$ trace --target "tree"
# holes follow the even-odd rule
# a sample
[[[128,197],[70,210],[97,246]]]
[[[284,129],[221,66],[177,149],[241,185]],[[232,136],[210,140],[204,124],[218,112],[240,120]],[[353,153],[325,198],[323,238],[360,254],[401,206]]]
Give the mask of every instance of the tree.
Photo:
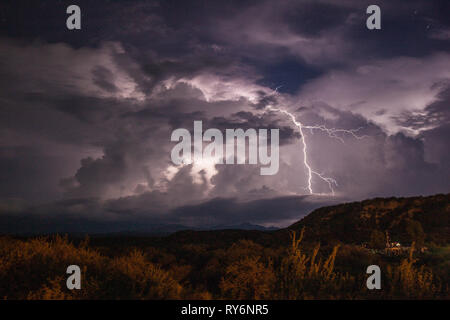
[[[370,237],[369,246],[370,247],[374,249],[384,249],[386,245],[386,238],[383,232],[382,232],[378,230],[373,230],[371,233]]]
[[[422,227],[421,223],[415,220],[408,220],[407,223],[406,227],[406,231],[411,242],[415,242],[417,248],[421,248],[423,246],[425,238],[425,234]]]

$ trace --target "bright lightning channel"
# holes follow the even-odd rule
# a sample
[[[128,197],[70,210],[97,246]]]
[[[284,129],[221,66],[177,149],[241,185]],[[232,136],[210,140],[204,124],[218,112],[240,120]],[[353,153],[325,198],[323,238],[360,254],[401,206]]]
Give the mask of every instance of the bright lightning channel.
[[[328,134],[329,137],[337,139],[343,143],[345,143],[341,136],[336,135],[339,133],[344,134],[348,134],[352,135],[355,139],[362,139],[367,136],[360,136],[356,134],[362,127],[355,129],[348,130],[344,129],[327,128],[325,125],[306,126],[299,122],[293,114],[283,109],[277,108],[271,106],[267,106],[266,108],[273,111],[279,112],[288,116],[299,130],[301,136],[301,140],[303,147],[302,149],[303,153],[304,165],[308,173],[307,188],[310,194],[315,195],[321,195],[313,191],[312,182],[313,175],[315,175],[328,184],[330,190],[333,197],[335,193],[333,186],[337,187],[338,185],[337,181],[330,177],[326,177],[318,172],[312,169],[312,168],[308,161],[307,150],[308,150],[306,141],[304,133],[304,129],[309,129],[312,133],[314,129],[315,130],[319,130]]]

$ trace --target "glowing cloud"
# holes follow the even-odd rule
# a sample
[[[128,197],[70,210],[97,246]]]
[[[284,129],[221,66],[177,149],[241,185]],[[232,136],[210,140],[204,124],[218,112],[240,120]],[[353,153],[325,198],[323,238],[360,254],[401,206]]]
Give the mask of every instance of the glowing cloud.
[[[273,107],[269,105],[270,106],[265,107],[269,110],[278,112],[288,116],[299,130],[301,137],[304,165],[308,173],[307,188],[310,194],[319,195],[313,191],[312,183],[313,175],[317,176],[323,181],[327,183],[332,195],[334,195],[334,191],[333,186],[337,187],[338,183],[335,179],[330,177],[326,177],[322,174],[314,170],[308,161],[308,152],[307,143],[305,138],[304,129],[317,130],[327,133],[329,137],[337,139],[343,143],[344,143],[343,137],[336,135],[340,133],[343,134],[351,134],[354,138],[359,139],[366,137],[357,135],[357,132],[362,128],[348,130],[344,129],[327,128],[325,125],[306,126],[297,120],[293,114],[283,109]]]

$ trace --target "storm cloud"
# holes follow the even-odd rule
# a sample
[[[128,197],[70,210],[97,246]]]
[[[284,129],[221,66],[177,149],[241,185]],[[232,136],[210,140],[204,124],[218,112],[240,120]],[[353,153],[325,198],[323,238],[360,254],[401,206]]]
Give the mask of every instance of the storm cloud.
[[[248,223],[283,226],[300,218],[315,208],[325,205],[380,196],[424,195],[450,192],[450,165],[448,149],[450,134],[450,53],[448,6],[445,1],[378,1],[382,11],[382,31],[368,31],[365,25],[367,3],[363,1],[282,1],[79,1],[83,16],[82,29],[73,33],[65,28],[65,1],[16,5],[7,1],[0,4],[0,202],[0,215],[11,232],[35,228],[42,221],[50,221],[46,230],[66,230],[77,224],[76,230],[125,230],[165,223],[180,224],[194,227]],[[208,162],[177,166],[171,162],[170,153],[175,143],[170,141],[171,132],[179,127],[192,131],[194,121],[202,120],[204,129],[280,129],[280,167],[277,175],[261,177],[259,165],[225,165]],[[357,136],[341,131],[334,137],[320,130],[304,129],[308,163],[321,175],[335,179],[333,187],[316,175],[312,177],[313,196],[309,191],[301,133],[288,116],[275,111],[267,106],[287,110],[306,126],[320,126],[357,131]]]

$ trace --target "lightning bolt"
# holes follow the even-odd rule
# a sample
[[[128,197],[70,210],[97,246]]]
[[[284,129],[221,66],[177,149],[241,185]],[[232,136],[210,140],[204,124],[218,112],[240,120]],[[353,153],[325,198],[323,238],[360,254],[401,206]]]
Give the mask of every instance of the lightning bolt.
[[[330,190],[333,197],[335,193],[333,186],[337,187],[338,185],[337,181],[331,177],[327,177],[320,173],[314,170],[308,161],[308,150],[307,143],[305,138],[304,129],[309,129],[313,134],[313,130],[318,130],[326,133],[330,137],[338,140],[344,143],[344,139],[336,134],[349,134],[357,139],[362,139],[367,136],[364,135],[362,136],[357,135],[357,133],[362,127],[355,129],[348,130],[344,129],[327,128],[325,125],[306,126],[299,122],[293,114],[283,109],[273,107],[269,105],[270,106],[265,107],[269,110],[278,112],[288,116],[294,124],[298,129],[301,136],[302,148],[303,153],[304,165],[308,174],[307,187],[310,194],[319,195],[313,191],[312,182],[314,174],[316,176],[328,184]]]

